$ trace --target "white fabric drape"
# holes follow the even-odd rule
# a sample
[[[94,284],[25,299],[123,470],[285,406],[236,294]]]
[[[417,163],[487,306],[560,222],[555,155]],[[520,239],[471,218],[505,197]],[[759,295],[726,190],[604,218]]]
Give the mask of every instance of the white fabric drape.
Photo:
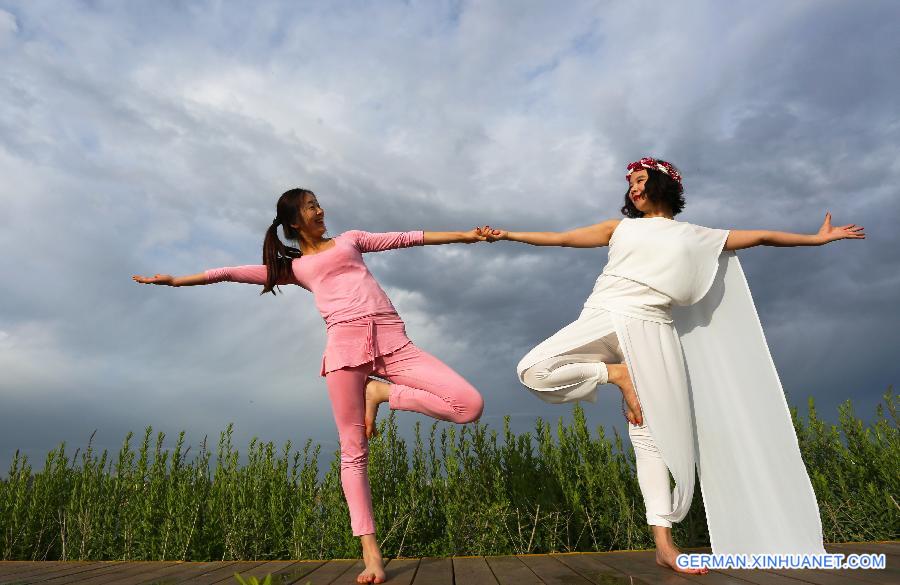
[[[685,354],[694,411],[699,474],[713,551],[717,553],[824,553],[822,531],[816,498],[802,458],[786,400],[739,260],[732,251],[719,257],[716,279],[707,295],[695,305],[673,308],[673,315]]]

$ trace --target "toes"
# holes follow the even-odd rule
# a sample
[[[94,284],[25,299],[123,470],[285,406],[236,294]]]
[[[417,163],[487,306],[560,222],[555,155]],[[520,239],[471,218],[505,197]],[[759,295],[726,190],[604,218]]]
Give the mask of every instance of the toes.
[[[365,426],[366,436],[370,439],[378,434],[376,422],[375,417],[371,417],[367,416],[365,419]]]

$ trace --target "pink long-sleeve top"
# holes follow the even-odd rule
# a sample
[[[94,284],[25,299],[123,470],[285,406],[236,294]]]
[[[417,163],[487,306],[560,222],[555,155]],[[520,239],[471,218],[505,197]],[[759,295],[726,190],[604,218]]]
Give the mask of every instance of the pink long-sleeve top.
[[[320,375],[346,367],[357,366],[394,351],[409,343],[404,324],[386,294],[369,271],[361,254],[425,244],[423,231],[375,233],[353,230],[334,237],[335,246],[321,252],[292,259],[292,275],[278,285],[296,284],[312,292],[317,306],[326,324],[327,338]],[[247,265],[206,270],[207,283],[226,281],[265,285],[267,273],[266,265]]]

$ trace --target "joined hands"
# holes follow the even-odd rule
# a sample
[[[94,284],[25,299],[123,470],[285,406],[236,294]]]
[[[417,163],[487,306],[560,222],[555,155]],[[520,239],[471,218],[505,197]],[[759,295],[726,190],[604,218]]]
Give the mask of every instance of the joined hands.
[[[498,229],[488,225],[477,228],[476,229],[482,241],[493,242],[506,239],[508,235],[508,231]]]

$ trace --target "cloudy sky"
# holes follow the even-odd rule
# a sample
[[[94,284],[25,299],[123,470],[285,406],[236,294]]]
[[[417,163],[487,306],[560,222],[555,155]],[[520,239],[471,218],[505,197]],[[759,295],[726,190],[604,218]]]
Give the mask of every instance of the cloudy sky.
[[[757,248],[740,254],[790,403],[802,406],[813,396],[825,417],[836,420],[836,405],[849,398],[868,419],[887,387],[900,381],[900,236],[900,99],[896,64],[900,58],[900,3],[884,1],[701,2],[535,2],[69,2],[0,0],[0,272],[0,470],[18,448],[38,464],[60,442],[82,447],[96,428],[95,444],[115,451],[129,430],[140,434],[148,424],[174,438],[183,429],[192,445],[235,422],[235,443],[243,449],[253,435],[280,443],[314,438],[330,453],[338,446],[324,383],[318,374],[325,329],[308,292],[297,288],[260,298],[258,286],[232,284],[176,289],[135,284],[131,274],[189,274],[213,267],[256,263],[279,194],[294,185],[313,189],[326,210],[330,231],[456,230],[487,222],[517,230],[562,230],[620,216],[626,163],[647,154],[672,160],[684,173],[688,207],[679,219],[713,227],[816,232],[827,209],[837,222],[865,224],[869,239],[801,249]],[[568,416],[570,408],[543,404],[518,386],[513,367],[527,350],[576,317],[606,259],[606,250],[550,249],[500,243],[419,248],[367,256],[367,262],[405,319],[411,339],[466,375],[486,396],[485,422],[497,428],[509,414],[517,431],[531,429],[536,417]],[[590,422],[625,430],[615,391],[587,409]],[[404,429],[425,416],[402,414]]]

